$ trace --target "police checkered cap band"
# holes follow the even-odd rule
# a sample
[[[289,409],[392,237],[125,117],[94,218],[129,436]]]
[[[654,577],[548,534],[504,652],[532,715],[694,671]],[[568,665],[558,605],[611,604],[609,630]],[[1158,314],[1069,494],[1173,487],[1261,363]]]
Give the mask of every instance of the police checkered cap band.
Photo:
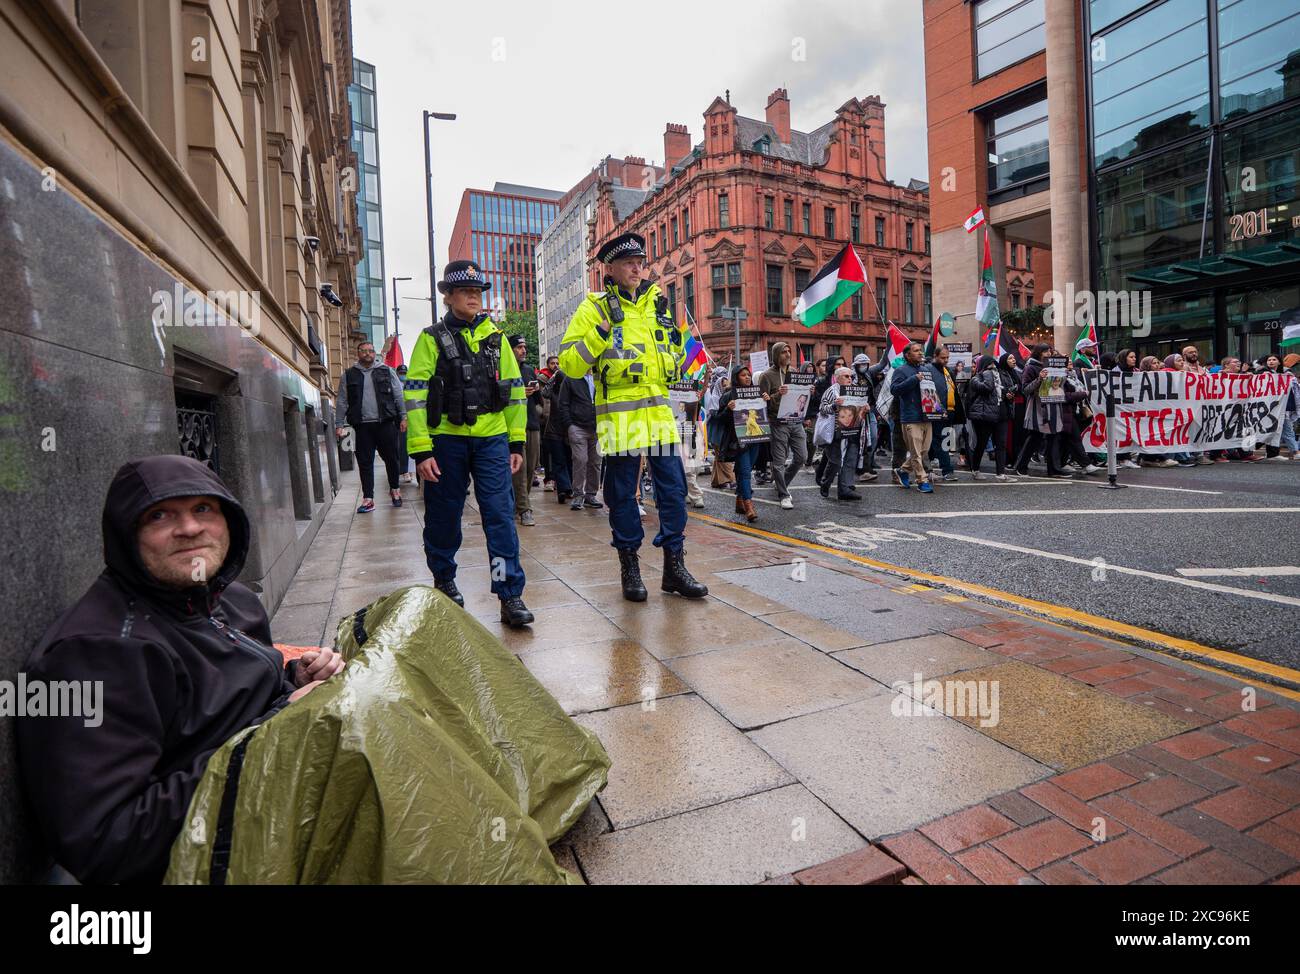
[[[606,254],[604,258],[606,262],[610,262],[616,259],[622,254],[629,252],[643,252],[641,246],[637,241],[629,239],[622,242],[611,248]]]
[[[450,283],[454,282],[469,281],[476,283],[481,283],[481,279],[476,268],[472,267],[464,270],[449,271],[445,276],[446,281]]]

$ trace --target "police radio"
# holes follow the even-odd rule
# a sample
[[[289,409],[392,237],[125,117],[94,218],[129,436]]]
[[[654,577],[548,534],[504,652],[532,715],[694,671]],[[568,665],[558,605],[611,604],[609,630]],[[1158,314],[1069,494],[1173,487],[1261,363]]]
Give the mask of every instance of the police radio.
[[[624,313],[621,306],[621,302],[618,297],[616,289],[611,288],[607,288],[605,297],[607,310],[612,324],[620,324],[624,319]]]

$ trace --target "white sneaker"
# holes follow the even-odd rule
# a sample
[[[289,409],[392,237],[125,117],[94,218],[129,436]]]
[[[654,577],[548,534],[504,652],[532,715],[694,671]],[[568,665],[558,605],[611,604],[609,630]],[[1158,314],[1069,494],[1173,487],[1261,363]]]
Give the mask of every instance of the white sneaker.
[[[1118,467],[1129,469],[1140,469],[1140,465],[1132,460],[1127,460],[1118,464]]]
[[[1165,459],[1160,461],[1158,465],[1166,468],[1171,467],[1178,466],[1178,462],[1172,459]]]
[[[983,474],[978,471],[972,470],[971,475],[973,480],[978,481],[983,479]]]
[[[995,479],[999,482],[1010,483],[1018,483],[1018,477],[1004,473],[995,475]]]
[[[780,499],[780,508],[788,510],[793,509],[794,506],[791,497],[787,496]]]
[[[696,508],[705,508],[705,503],[702,496],[691,501],[692,506]]]
[[[946,474],[941,477],[942,480],[951,482],[954,481],[958,481],[961,479],[957,473],[954,470],[953,472]]]
[[[1103,469],[1101,467],[1090,463],[1084,469],[1084,474],[1089,475],[1094,474],[1099,472]]]

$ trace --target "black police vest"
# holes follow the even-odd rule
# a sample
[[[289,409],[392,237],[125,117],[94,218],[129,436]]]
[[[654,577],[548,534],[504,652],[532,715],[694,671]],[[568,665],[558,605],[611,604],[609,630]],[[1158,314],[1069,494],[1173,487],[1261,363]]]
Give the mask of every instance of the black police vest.
[[[437,343],[438,353],[434,376],[430,379],[426,413],[428,427],[432,432],[445,416],[452,425],[473,426],[479,416],[502,411],[510,402],[510,381],[500,379],[501,333],[495,332],[480,343],[478,352],[471,351],[462,328],[450,329],[444,321],[438,321],[424,330]],[[469,327],[476,327],[484,319],[480,318]]]
[[[391,383],[392,373],[388,367],[376,365],[370,373],[374,385],[379,414],[379,421],[388,421],[396,418],[398,410],[394,400],[394,390]],[[352,366],[345,371],[345,381],[348,407],[346,417],[348,424],[354,428],[361,423],[362,403],[364,392],[364,375],[358,367]]]

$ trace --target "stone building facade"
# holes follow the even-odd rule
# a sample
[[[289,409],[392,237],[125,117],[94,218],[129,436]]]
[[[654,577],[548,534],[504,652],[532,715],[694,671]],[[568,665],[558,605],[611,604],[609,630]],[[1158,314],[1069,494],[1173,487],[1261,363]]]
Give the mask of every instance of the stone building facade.
[[[255,530],[243,578],[273,611],[284,595],[337,490],[338,459],[332,444],[332,397],[357,340],[355,161],[346,91],[352,72],[350,4],[343,0],[0,0],[0,275],[9,288],[0,309],[0,548],[15,555],[0,565],[0,597],[10,624],[0,648],[0,679],[12,680],[44,629],[87,588],[101,568],[100,511],[109,481],[120,463],[144,455],[184,451],[210,462],[245,505]],[[44,858],[25,819],[14,760],[12,719],[0,720],[0,883],[38,876]]]
[[[791,129],[789,93],[779,88],[769,96],[764,120],[742,117],[726,98],[717,97],[704,113],[704,140],[693,145],[687,125],[668,124],[664,133],[665,175],[630,206],[629,190],[601,185],[588,250],[591,255],[607,239],[632,229],[646,236],[652,274],[665,290],[677,315],[694,318],[710,355],[726,363],[734,347],[733,323],[719,312],[723,306],[741,306],[749,313],[740,331],[740,354],[769,347],[776,339],[793,343],[798,361],[866,351],[876,359],[884,345],[885,321],[892,321],[911,335],[925,336],[934,311],[930,282],[928,188],[916,179],[902,186],[886,178],[884,104],[878,96],[848,99],[825,124],[808,133]],[[792,318],[793,302],[808,280],[849,241],[856,245],[871,283],[827,321],[809,330]],[[588,285],[600,287],[600,268],[590,261]]]

